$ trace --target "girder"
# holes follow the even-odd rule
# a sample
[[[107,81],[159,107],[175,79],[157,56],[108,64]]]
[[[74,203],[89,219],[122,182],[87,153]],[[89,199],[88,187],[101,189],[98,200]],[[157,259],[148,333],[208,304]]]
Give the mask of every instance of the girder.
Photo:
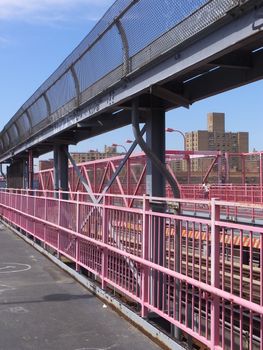
[[[227,67],[223,66],[211,71],[206,74],[202,75],[195,79],[187,82],[184,87],[186,96],[192,101],[196,101],[213,95],[217,93],[223,92],[263,78],[263,69],[262,65],[263,59],[263,51],[258,51],[250,55],[249,59],[251,62],[251,67],[245,69],[241,68],[241,69]]]

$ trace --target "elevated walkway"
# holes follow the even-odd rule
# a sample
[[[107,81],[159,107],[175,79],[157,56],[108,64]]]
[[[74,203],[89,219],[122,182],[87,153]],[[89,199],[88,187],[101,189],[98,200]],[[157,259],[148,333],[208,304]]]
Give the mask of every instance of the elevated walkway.
[[[121,317],[78,283],[66,273],[60,269],[48,259],[15,235],[8,229],[0,223],[0,244],[1,248],[0,261],[0,350],[28,349],[51,350],[90,350],[129,349],[139,350],[143,349],[156,350],[160,348],[127,321]]]

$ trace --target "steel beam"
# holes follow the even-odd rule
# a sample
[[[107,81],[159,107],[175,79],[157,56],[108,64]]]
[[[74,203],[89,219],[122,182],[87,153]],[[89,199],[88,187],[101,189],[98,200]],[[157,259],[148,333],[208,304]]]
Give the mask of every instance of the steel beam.
[[[246,51],[240,50],[240,52],[236,53],[230,53],[230,54],[223,57],[215,60],[210,63],[213,66],[217,66],[229,68],[238,69],[243,69],[248,70],[246,69],[251,69],[253,66],[250,53]]]
[[[185,83],[184,86],[185,95],[192,101],[197,101],[234,88],[242,86],[246,84],[263,78],[263,67],[262,63],[263,59],[263,51],[259,51],[251,54],[252,67],[245,69],[236,69],[223,67],[223,66],[215,70],[211,71]]]
[[[26,183],[25,178],[25,160],[23,159],[19,159],[21,160],[17,160],[9,165],[7,168],[7,187],[10,188],[25,188]]]
[[[61,190],[62,191],[68,191],[68,156],[67,158],[68,146],[66,145],[55,145],[54,148],[54,190],[57,191]],[[62,197],[64,199],[68,199],[68,194],[63,192]],[[59,194],[58,192],[55,192],[55,196],[58,198]]]
[[[69,190],[68,185],[68,156],[67,158],[68,146],[66,145],[55,145],[54,148],[54,187],[55,191],[59,191],[59,190],[67,192]],[[63,192],[62,197],[64,199],[68,199],[68,194]],[[58,196],[58,193],[56,193],[56,196]]]
[[[68,167],[69,169],[68,159],[67,155],[68,147],[67,145],[62,145],[60,147],[59,156],[59,160],[60,180],[60,190],[64,191],[68,191],[69,190],[68,185]],[[64,193],[62,196],[63,199],[67,199],[69,195]]]
[[[28,187],[29,189],[33,189],[34,185],[34,164],[33,151],[31,150],[29,150],[28,155],[28,161],[27,165],[28,171]]]
[[[147,145],[163,164],[165,164],[165,110],[152,110],[152,115],[147,119],[146,126],[146,141]],[[149,196],[154,197],[165,197],[165,181],[164,177],[157,167],[154,164],[151,159],[147,158],[146,183],[146,192]]]
[[[181,95],[172,91],[157,85],[155,85],[151,87],[150,90],[153,95],[158,97],[171,103],[174,105],[181,106],[187,108],[189,108],[190,102],[188,99]]]
[[[93,192],[84,176],[82,175],[80,170],[78,166],[75,161],[71,155],[68,151],[69,150],[65,150],[67,157],[71,163],[80,180],[91,199],[94,204],[97,204],[97,200],[93,193]]]
[[[153,154],[158,158],[161,163],[165,164],[165,110],[153,110],[151,111],[151,115],[146,122],[146,144]],[[165,179],[163,175],[153,162],[148,156],[146,162],[146,194],[152,197],[165,197]],[[152,229],[150,237],[149,235],[150,243],[150,252],[149,259],[159,265],[164,266],[164,229],[163,222],[157,222],[153,216],[151,225]],[[162,296],[164,292],[163,287],[164,283],[162,274],[159,277],[157,271],[151,270],[151,288],[150,286],[151,293],[151,304],[156,307],[158,305],[162,307]],[[163,212],[165,209],[162,202],[161,206],[158,201],[151,203],[152,210],[155,212]],[[157,232],[161,233],[158,236]]]
[[[59,150],[59,145],[55,145],[54,148],[54,190],[57,191],[59,190],[59,179],[60,175],[59,174],[59,154],[60,148]]]

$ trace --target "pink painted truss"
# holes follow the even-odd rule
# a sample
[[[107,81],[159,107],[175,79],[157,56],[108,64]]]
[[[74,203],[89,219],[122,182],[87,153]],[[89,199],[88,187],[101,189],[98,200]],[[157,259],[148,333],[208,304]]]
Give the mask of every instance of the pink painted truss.
[[[68,193],[75,200],[63,200],[61,193],[44,191],[2,190],[0,194],[0,212],[2,219],[42,242],[43,246],[75,262],[77,270],[81,267],[95,275],[104,290],[114,289],[142,307],[141,314],[144,318],[149,311],[153,311],[166,320],[211,349],[263,349],[263,230],[262,225],[253,226],[246,224],[233,223],[225,220],[225,211],[228,203],[212,199],[208,201],[191,201],[129,196],[103,195],[101,202],[96,204],[80,200],[88,195],[80,193]],[[183,206],[189,203],[207,206],[209,214],[207,218],[190,217],[179,214],[173,214],[171,209],[179,203]],[[170,213],[159,213],[151,211],[151,203],[155,199],[170,207]],[[132,201],[138,204],[137,208],[122,207],[123,200],[128,203]],[[247,248],[242,243],[245,237],[250,243]],[[259,242],[258,246],[252,245],[256,238]]]
[[[259,171],[262,167],[261,153],[237,154],[228,154],[227,158],[229,163],[240,165],[240,171],[234,171],[230,168],[226,173],[226,166],[224,162],[220,160],[222,156],[221,152],[166,151],[166,161],[167,167],[174,177],[178,184],[180,189],[181,197],[187,199],[204,199],[204,195],[201,184],[204,179],[208,179],[210,185],[210,198],[214,197],[219,199],[238,202],[256,203],[263,204],[263,198],[262,171]],[[130,157],[123,169],[107,193],[123,195],[144,195],[146,192],[146,158],[144,154],[140,153]],[[87,182],[93,193],[101,193],[123,158],[123,156],[111,158],[78,164],[80,172]],[[35,173],[35,179],[40,190],[54,190],[54,179],[53,168]],[[85,192],[85,189],[73,167],[69,167],[69,186],[70,192]],[[170,186],[167,183],[166,190],[166,197],[173,197]],[[131,206],[134,200],[129,200],[125,205]],[[245,183],[246,179],[251,182],[249,184]],[[218,163],[223,164],[219,169]],[[224,184],[221,183],[224,175]]]

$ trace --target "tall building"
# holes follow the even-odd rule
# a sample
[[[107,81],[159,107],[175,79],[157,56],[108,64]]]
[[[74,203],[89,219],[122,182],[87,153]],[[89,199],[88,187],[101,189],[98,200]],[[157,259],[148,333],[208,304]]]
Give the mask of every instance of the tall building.
[[[101,152],[96,149],[97,150],[90,150],[87,152],[71,152],[71,155],[75,162],[77,163],[81,163],[90,161],[94,160],[103,159],[119,155],[119,153],[117,153],[117,148],[114,146],[106,146],[105,144],[104,148],[104,152]]]
[[[40,171],[49,169],[54,167],[54,160],[52,159],[48,159],[50,160],[40,160],[39,163],[39,169]]]
[[[71,152],[71,155],[73,159],[77,164],[100,159],[103,159],[116,156],[123,154],[124,153],[118,153],[117,151],[117,147],[115,146],[109,146],[105,145],[104,148],[104,152],[101,152],[96,149],[97,150],[90,150],[86,152]],[[54,167],[54,162],[53,158],[48,160],[40,160],[39,163],[39,171],[49,169]]]
[[[201,130],[193,131],[185,133],[186,143],[186,150],[203,151],[218,151],[234,153],[241,153],[248,152],[249,144],[249,136],[248,132],[225,132],[225,113],[217,113],[213,112],[207,114],[207,130]],[[232,167],[236,167],[238,171],[241,163],[236,159],[229,165]],[[200,162],[196,161],[194,166],[193,163],[194,168],[198,168]]]

